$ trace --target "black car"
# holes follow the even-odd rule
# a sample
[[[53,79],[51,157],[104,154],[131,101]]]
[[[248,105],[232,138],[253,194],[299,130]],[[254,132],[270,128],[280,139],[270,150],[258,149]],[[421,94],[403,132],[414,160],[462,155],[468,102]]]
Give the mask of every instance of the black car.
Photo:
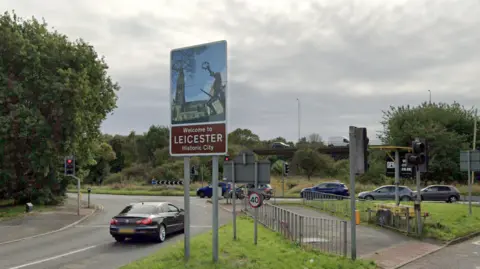
[[[110,221],[110,234],[114,237],[116,241],[121,242],[128,238],[148,238],[153,239],[157,242],[161,242],[165,241],[166,235],[172,233],[184,231],[184,210],[177,207],[171,203],[163,202],[141,202],[131,204],[126,207],[116,216]]]

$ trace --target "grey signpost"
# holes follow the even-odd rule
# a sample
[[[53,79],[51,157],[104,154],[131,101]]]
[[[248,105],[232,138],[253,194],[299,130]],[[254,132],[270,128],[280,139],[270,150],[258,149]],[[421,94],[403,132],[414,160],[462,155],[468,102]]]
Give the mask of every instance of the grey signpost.
[[[399,205],[399,187],[400,169],[400,155],[398,149],[395,152],[395,191],[395,199],[396,205]]]
[[[232,174],[231,172],[232,185],[233,193],[232,191],[233,207],[233,238],[234,240],[238,239],[236,237],[236,193],[235,174],[235,162],[231,162]]]
[[[480,151],[476,150],[470,150],[466,151],[461,151],[460,154],[460,170],[468,173],[468,192],[469,210],[469,214],[472,215],[472,181],[471,176],[472,172],[476,172],[480,171]]]
[[[212,182],[213,186],[212,205],[213,209],[212,224],[213,229],[212,244],[212,255],[214,262],[218,262],[218,202],[219,198],[218,185],[219,178],[218,163],[218,156],[228,154],[227,109],[227,41],[220,41],[171,50],[170,56],[170,155],[176,157],[184,157],[184,199],[185,219],[184,223],[185,237],[184,250],[185,260],[189,260],[190,254],[190,199],[189,195],[190,167],[190,156],[212,156]],[[198,89],[199,85],[212,85],[204,89]],[[187,76],[191,83],[184,83]],[[197,96],[204,96],[199,100]]]
[[[256,191],[259,184],[270,184],[270,161],[266,160],[256,160],[253,151],[247,150],[241,152],[231,161],[224,161],[223,172],[226,182],[250,184],[254,184]],[[258,208],[254,207],[254,243],[257,244],[258,222]],[[234,239],[236,236],[236,213],[234,208],[233,213],[233,219]],[[249,196],[245,197],[245,201],[249,199]],[[233,204],[235,207],[235,200]]]

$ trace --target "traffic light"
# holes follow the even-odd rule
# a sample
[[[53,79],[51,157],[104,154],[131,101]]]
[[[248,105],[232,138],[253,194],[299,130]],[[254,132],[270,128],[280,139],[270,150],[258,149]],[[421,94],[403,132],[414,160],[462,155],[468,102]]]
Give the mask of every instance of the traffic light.
[[[70,176],[75,176],[75,160],[74,156],[67,156],[69,157],[65,157],[64,165],[65,167],[65,175]]]
[[[368,160],[369,154],[368,147],[369,149],[369,138],[367,137],[367,133],[366,128],[362,131],[364,132],[363,139],[363,145],[364,163],[364,172],[367,172],[369,169],[369,164]]]
[[[421,141],[420,139],[416,139],[418,140],[412,141],[412,153],[410,153],[406,154],[406,158],[407,162],[410,166],[416,166],[419,172],[427,172],[428,157],[427,152],[427,146],[426,141]]]
[[[230,159],[229,160],[229,155],[227,155],[224,157],[224,161],[229,161]]]
[[[368,150],[369,146],[369,139],[367,135],[367,129],[365,128],[356,128],[355,131],[355,140],[356,144],[355,148],[356,154],[356,161],[355,159],[356,165],[356,174],[363,174],[367,172],[369,168],[368,160],[369,152]]]
[[[284,175],[287,176],[288,176],[289,172],[289,165],[286,161],[284,164],[284,170],[283,168],[284,172]]]

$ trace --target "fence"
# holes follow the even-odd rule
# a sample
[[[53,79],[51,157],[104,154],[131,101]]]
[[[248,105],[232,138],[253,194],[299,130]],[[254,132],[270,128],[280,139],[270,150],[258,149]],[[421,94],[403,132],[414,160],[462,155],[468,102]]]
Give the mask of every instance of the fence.
[[[370,201],[357,199],[356,204],[356,208],[359,214],[360,222],[365,222],[401,231],[410,234],[415,234],[417,231],[417,224],[415,220],[415,214],[412,206],[399,206],[382,204],[377,201]],[[305,192],[303,195],[303,203],[307,205],[340,217],[351,218],[351,202],[350,197],[322,193],[310,192]]]
[[[264,203],[258,210],[258,221],[266,227],[281,234],[286,238],[303,246],[309,246],[320,251],[338,255],[346,256],[348,243],[347,238],[347,222],[342,220],[329,219],[316,217],[304,216],[277,206],[272,205],[269,203]],[[247,206],[247,214],[254,216],[255,210]]]

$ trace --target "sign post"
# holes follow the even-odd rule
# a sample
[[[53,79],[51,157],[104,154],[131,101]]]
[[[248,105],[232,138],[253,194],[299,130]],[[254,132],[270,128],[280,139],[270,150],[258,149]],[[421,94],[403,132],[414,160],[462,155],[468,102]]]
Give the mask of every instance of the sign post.
[[[170,155],[176,157],[184,157],[184,165],[185,241],[185,259],[188,260],[190,256],[190,200],[189,196],[190,166],[190,156],[212,156],[212,172],[213,194],[212,200],[213,212],[212,222],[213,229],[212,244],[214,261],[218,261],[218,203],[219,197],[218,188],[218,156],[227,154],[228,150],[227,121],[227,41],[218,41],[209,43],[171,50],[170,58],[170,114],[171,118],[170,135]]]
[[[472,198],[471,194],[472,188],[472,180],[471,175],[473,172],[477,172],[480,171],[480,151],[476,150],[469,150],[467,151],[461,151],[460,154],[460,170],[468,173],[468,192],[469,210],[469,214],[472,215]]]

